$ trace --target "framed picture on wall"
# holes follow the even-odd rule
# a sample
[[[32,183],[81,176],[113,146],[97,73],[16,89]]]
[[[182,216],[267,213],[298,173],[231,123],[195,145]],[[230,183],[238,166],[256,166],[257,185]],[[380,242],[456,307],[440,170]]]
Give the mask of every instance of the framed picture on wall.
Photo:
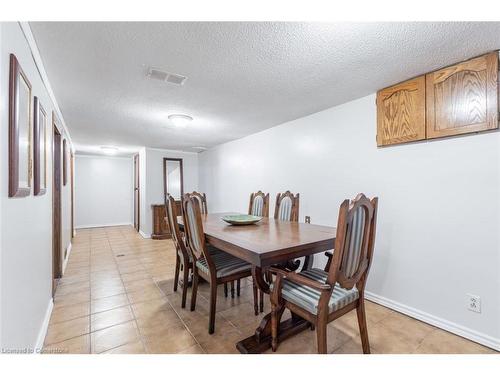
[[[31,190],[31,128],[31,98],[32,86],[22,69],[15,55],[11,53],[10,59],[9,94],[9,197],[24,197],[29,195]]]
[[[67,143],[66,139],[63,139],[63,146],[62,150],[63,154],[63,186],[66,186],[67,182],[67,163],[68,165],[67,158],[68,160],[67,153]]]
[[[47,144],[48,140],[47,133],[47,115],[37,96],[34,96],[34,103],[33,140],[34,153],[33,157],[34,173],[34,195],[41,195],[45,194],[47,186],[47,179],[46,175],[47,169],[47,152],[48,148]]]

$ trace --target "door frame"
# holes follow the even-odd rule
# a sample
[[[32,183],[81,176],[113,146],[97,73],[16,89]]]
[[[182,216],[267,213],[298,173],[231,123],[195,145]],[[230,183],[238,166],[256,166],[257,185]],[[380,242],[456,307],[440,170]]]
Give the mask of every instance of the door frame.
[[[52,114],[53,135],[52,150],[52,178],[53,182],[52,197],[52,282],[52,292],[53,296],[57,287],[57,281],[62,275],[62,261],[61,257],[62,253],[62,169],[62,133],[58,128],[56,124],[55,115]]]
[[[140,230],[140,158],[139,154],[133,155],[134,178],[134,190],[133,194],[134,204],[134,227],[138,233]]]
[[[73,239],[75,234],[74,223],[74,163],[75,161],[74,156],[74,152],[70,150],[70,180],[71,208],[71,231],[70,238]]]

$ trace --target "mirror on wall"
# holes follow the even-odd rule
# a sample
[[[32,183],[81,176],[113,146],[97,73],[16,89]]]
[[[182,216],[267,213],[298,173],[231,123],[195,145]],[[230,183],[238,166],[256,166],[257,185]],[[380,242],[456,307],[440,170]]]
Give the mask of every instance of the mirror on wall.
[[[181,200],[183,193],[183,166],[182,159],[172,158],[164,158],[163,164],[164,170],[164,195],[169,194],[176,200]]]

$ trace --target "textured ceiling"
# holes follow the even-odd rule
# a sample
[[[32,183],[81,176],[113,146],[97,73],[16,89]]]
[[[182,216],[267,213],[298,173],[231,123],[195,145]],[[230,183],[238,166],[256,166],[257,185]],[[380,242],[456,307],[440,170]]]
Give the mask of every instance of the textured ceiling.
[[[85,146],[111,144],[125,148],[143,146],[191,151],[193,146],[211,147],[369,94],[389,85],[435,69],[500,47],[500,23],[247,23],[191,22],[141,23],[45,23],[30,24],[58,102],[78,149],[84,152]],[[174,86],[145,78],[148,66],[187,76],[185,86]],[[185,113],[195,118],[185,130],[173,128],[166,117],[173,113]]]

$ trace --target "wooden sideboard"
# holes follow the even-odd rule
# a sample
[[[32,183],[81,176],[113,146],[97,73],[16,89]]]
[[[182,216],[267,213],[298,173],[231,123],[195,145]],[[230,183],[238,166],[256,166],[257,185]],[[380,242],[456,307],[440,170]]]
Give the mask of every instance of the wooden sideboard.
[[[158,240],[171,238],[171,232],[168,223],[166,219],[166,212],[164,204],[152,204],[152,218],[153,228],[151,236],[152,239],[156,239]],[[181,212],[181,202],[176,200],[177,208],[177,212]]]

